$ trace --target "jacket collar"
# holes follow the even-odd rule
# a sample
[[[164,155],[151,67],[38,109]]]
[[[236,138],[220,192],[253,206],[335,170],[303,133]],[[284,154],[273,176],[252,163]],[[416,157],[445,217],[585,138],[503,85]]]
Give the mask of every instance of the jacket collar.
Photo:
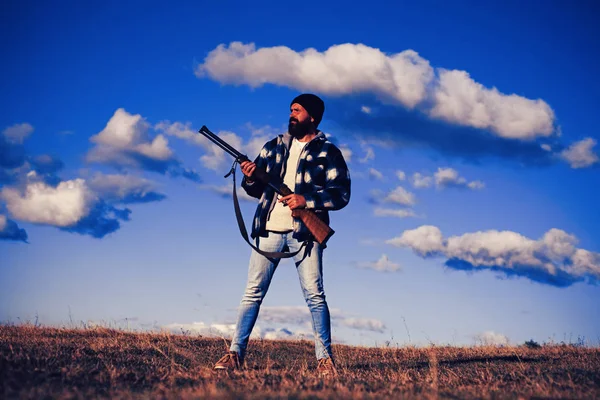
[[[282,136],[282,140],[285,146],[289,149],[292,141],[293,137],[289,132],[285,132]],[[315,137],[308,142],[310,143],[319,140],[327,140],[325,134],[321,131],[317,129],[316,131],[317,133]]]

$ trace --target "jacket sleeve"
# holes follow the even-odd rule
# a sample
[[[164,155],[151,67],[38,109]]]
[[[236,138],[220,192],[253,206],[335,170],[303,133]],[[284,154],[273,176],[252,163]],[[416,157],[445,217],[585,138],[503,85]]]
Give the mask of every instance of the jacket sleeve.
[[[247,176],[243,175],[241,186],[246,192],[250,196],[255,198],[260,199],[265,189],[266,185],[259,181],[251,181]],[[267,161],[266,157],[268,153],[267,144],[265,144],[258,155],[253,162],[255,163],[258,168],[266,169]]]
[[[341,152],[338,148],[334,147],[332,151],[332,156],[331,161],[327,167],[325,173],[325,185],[322,189],[312,193],[304,194],[306,204],[306,208],[316,210],[339,210],[345,207],[349,202],[351,194],[351,182],[349,170]]]

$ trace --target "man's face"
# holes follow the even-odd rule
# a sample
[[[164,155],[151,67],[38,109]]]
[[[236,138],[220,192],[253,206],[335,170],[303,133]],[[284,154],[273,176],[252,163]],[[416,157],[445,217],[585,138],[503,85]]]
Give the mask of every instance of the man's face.
[[[288,130],[291,135],[300,137],[310,132],[313,123],[313,119],[308,113],[300,104],[294,103],[290,109],[290,115],[288,127]]]

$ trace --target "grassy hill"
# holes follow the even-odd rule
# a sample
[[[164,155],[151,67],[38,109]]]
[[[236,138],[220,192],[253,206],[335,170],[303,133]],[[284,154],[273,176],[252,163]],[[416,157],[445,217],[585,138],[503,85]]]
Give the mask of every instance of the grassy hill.
[[[514,398],[600,398],[600,349],[566,345],[543,346],[539,348],[519,347],[433,347],[368,348],[334,345],[339,375],[332,379],[321,379],[314,371],[316,367],[313,343],[309,341],[250,341],[245,371],[230,373],[212,371],[212,364],[227,351],[227,343],[221,339],[158,333],[134,333],[101,328],[89,329],[62,329],[28,326],[0,326],[0,398],[170,398],[174,399],[213,398]]]

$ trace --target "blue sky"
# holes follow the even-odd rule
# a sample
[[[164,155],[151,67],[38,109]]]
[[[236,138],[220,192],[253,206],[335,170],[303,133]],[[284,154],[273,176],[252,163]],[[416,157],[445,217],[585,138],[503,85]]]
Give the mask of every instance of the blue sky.
[[[237,4],[110,2],[100,5],[62,1],[50,3],[10,2],[1,5],[2,48],[0,123],[0,321],[35,320],[51,325],[94,323],[139,329],[165,329],[228,336],[245,283],[250,250],[238,233],[232,206],[231,180],[223,178],[233,160],[195,133],[204,124],[253,158],[264,142],[285,130],[291,98],[304,91],[320,94],[327,106],[320,128],[344,151],[352,178],[351,204],[331,215],[334,234],[325,253],[325,289],[332,313],[334,341],[360,345],[449,343],[453,344],[576,341],[579,336],[594,346],[600,342],[600,244],[598,116],[600,84],[596,78],[600,29],[593,21],[599,10],[593,2],[468,2],[370,3],[368,8],[333,2]],[[255,337],[292,338],[310,335],[308,313],[291,260],[283,262],[277,271],[257,323]],[[241,205],[249,227],[256,202],[246,199]]]

